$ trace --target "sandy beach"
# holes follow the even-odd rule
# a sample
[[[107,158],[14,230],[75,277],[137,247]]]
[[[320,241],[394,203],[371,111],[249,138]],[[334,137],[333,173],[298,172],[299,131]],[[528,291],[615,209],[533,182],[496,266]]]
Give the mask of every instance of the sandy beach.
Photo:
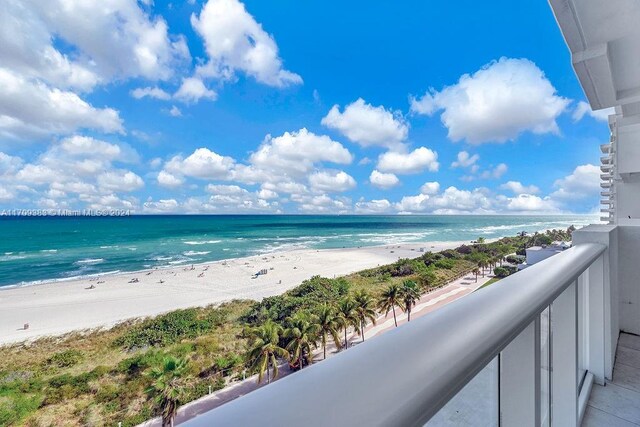
[[[111,326],[128,319],[157,315],[175,309],[209,305],[235,299],[250,299],[259,300],[264,297],[280,294],[314,275],[334,277],[393,262],[400,258],[413,258],[421,255],[421,249],[434,252],[456,247],[465,242],[426,242],[420,243],[337,249],[287,251],[217,262],[151,270],[0,289],[0,345],[80,330]],[[254,277],[261,270],[266,273]],[[23,329],[27,322],[30,328]]]

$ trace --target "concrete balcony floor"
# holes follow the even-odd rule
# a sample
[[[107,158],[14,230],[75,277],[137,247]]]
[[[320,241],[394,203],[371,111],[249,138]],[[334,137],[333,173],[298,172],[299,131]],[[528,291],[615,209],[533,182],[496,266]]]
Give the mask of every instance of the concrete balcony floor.
[[[587,427],[603,426],[610,427],[627,427],[640,426],[640,336],[622,333],[619,338],[613,375],[613,381],[607,381],[605,386],[594,384],[591,393],[582,426]]]

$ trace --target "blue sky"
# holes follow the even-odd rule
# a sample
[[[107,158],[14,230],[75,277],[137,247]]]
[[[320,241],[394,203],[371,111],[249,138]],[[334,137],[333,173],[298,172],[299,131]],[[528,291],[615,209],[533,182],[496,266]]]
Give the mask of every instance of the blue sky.
[[[598,145],[607,141],[606,112],[591,112],[573,72],[570,57],[550,9],[545,2],[376,2],[278,2],[223,0],[171,2],[160,1],[104,0],[100,9],[76,0],[55,0],[43,11],[36,1],[7,1],[0,7],[0,147],[0,208],[60,208],[129,209],[137,213],[533,213],[594,212],[598,204]]]

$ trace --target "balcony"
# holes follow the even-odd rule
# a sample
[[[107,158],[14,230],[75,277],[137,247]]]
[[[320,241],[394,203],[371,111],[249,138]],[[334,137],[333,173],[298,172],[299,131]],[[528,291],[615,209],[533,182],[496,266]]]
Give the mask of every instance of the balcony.
[[[276,426],[401,425],[548,425],[567,426],[586,425],[612,425],[605,422],[613,417],[620,422],[640,422],[639,401],[633,402],[634,396],[640,396],[640,387],[634,380],[640,378],[640,338],[623,333],[618,351],[618,365],[613,369],[620,326],[628,322],[619,306],[618,278],[625,280],[636,270],[629,257],[618,258],[618,250],[640,245],[633,227],[593,225],[574,233],[574,247],[448,305],[424,317],[202,415],[184,424],[188,426],[224,425],[229,426],[264,425]]]
[[[593,225],[573,233],[574,247],[448,305],[428,315],[187,422],[186,426],[224,425],[229,426],[265,425],[272,426],[433,426],[448,425],[491,426],[640,426],[640,287],[638,283],[640,259],[640,60],[640,3],[632,0],[549,0],[571,54],[574,68],[593,111],[615,107],[608,119],[611,135],[610,142],[600,145],[603,206],[601,220],[610,225]]]

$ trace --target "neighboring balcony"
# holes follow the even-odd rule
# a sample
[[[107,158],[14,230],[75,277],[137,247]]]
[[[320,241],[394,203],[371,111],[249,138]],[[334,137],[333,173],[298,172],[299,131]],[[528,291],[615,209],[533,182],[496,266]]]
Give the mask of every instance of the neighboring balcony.
[[[632,380],[619,378],[624,371],[633,376],[640,372],[620,369],[612,376],[620,325],[639,317],[640,313],[633,312],[629,319],[623,319],[618,278],[628,277],[627,267],[637,269],[627,256],[618,262],[618,250],[631,243],[640,249],[640,236],[635,240],[636,227],[619,228],[601,225],[588,227],[574,233],[574,247],[450,304],[424,317],[202,415],[184,424],[188,426],[222,425],[227,426],[370,426],[469,425],[492,426],[579,426],[586,414],[585,425],[610,425],[598,422],[611,415],[624,423],[624,417],[609,413],[617,410],[606,401],[615,400],[628,418],[640,420],[639,400],[628,408],[620,398],[607,397],[606,393]],[[636,343],[635,338],[624,335],[624,340]]]

